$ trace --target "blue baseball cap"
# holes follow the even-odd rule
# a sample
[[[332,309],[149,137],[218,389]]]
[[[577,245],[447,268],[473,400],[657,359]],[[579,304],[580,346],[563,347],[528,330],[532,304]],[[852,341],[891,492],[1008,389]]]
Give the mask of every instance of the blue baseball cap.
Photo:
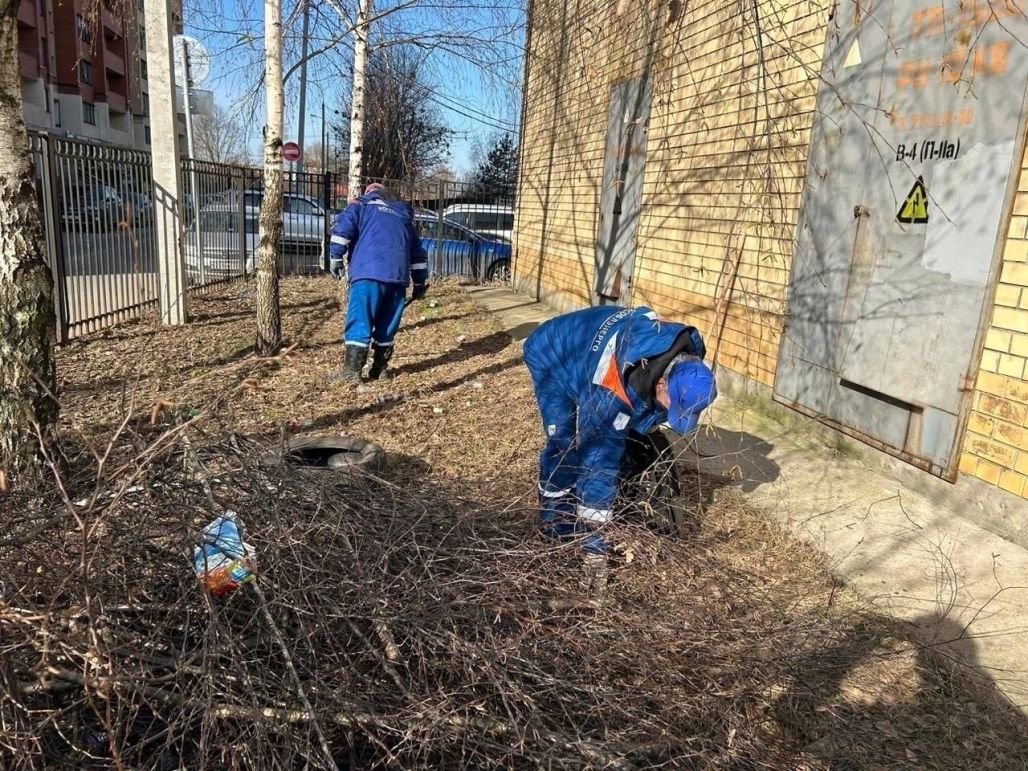
[[[698,357],[688,357],[683,360],[673,364],[667,382],[670,399],[669,414],[669,425],[679,435],[686,435],[696,430],[701,414],[717,397],[717,389],[713,371]]]

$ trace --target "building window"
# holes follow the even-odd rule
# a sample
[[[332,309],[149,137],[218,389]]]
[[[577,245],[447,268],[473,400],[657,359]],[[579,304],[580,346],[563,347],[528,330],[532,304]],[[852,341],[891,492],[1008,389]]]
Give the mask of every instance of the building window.
[[[92,63],[88,61],[82,60],[79,63],[79,79],[81,83],[88,85],[92,85],[93,81]]]
[[[145,27],[140,26],[139,31],[138,43],[138,47],[139,51],[145,53],[146,51],[146,36]]]
[[[92,42],[92,34],[88,24],[82,16],[77,14],[76,17],[76,28],[79,39],[83,42],[88,44]]]
[[[144,92],[141,96],[142,98],[142,116],[149,116],[149,101],[148,94]]]
[[[61,128],[61,104],[59,100],[55,99],[53,101],[54,128]]]
[[[140,59],[140,75],[141,79],[148,79],[148,74],[147,61],[144,59]]]
[[[151,130],[149,125],[144,127],[144,138],[146,146],[151,144]]]
[[[96,119],[95,104],[83,101],[82,105],[83,113],[83,119],[84,123],[96,126]]]

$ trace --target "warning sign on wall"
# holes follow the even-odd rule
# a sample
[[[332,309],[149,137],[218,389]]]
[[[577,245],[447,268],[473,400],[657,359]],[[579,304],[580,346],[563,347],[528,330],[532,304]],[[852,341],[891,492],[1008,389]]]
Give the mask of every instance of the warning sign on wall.
[[[897,221],[906,224],[922,224],[928,222],[928,197],[922,178],[919,177],[905,199],[897,215]]]

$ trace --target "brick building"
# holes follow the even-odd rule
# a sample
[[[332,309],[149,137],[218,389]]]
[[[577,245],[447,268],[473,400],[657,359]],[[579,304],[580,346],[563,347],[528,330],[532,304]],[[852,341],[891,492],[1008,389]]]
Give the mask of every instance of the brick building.
[[[562,308],[604,303],[650,305],[666,317],[691,320],[704,329],[723,381],[773,394],[774,399],[931,474],[1022,509],[1028,490],[1028,163],[1025,153],[1025,97],[1028,75],[1028,24],[1023,0],[886,0],[872,4],[845,0],[532,0],[530,16],[514,276],[516,287]]]
[[[150,141],[145,28],[142,0],[120,3],[89,3],[84,0],[21,0],[18,17],[19,50],[26,124],[29,128],[141,149],[148,149]],[[176,27],[181,32],[181,4],[179,0],[173,13]]]

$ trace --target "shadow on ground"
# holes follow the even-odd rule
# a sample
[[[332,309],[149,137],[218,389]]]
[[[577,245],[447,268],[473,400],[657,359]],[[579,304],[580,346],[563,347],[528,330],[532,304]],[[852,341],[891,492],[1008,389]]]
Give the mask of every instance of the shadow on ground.
[[[485,356],[498,353],[513,344],[511,337],[507,332],[496,332],[481,338],[468,342],[463,342],[454,349],[433,357],[419,361],[403,364],[393,369],[394,375],[398,377],[407,374],[413,374],[423,372],[431,369],[460,363],[477,356]]]
[[[680,458],[694,458],[696,467],[707,474],[724,477],[748,494],[761,486],[776,481],[780,475],[780,467],[770,456],[774,445],[752,434],[716,427],[700,428],[695,437],[682,444]]]
[[[982,768],[1024,768],[1028,753],[1024,745],[1007,755],[995,754],[1000,733],[1025,731],[1028,726],[1023,715],[999,695],[994,683],[980,668],[976,643],[956,621],[940,615],[928,615],[906,624],[871,616],[859,620],[812,653],[788,661],[792,682],[781,693],[770,710],[785,739],[797,749],[821,760],[829,769],[859,769],[877,767],[880,756],[905,757],[909,768],[952,768],[946,748],[948,741],[958,740],[966,751],[980,747]],[[972,717],[958,715],[967,704],[968,692],[962,693],[963,704],[955,704],[954,682],[962,680],[975,691],[981,710],[971,710]],[[880,745],[877,750],[866,742],[867,735],[875,735]]]

